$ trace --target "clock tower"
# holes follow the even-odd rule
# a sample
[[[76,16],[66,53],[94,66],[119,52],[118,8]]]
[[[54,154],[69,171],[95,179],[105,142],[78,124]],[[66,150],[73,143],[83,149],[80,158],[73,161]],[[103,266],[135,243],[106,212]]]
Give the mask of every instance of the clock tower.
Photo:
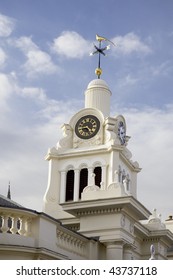
[[[136,190],[137,186],[137,174],[140,170],[138,163],[133,161],[131,153],[127,148],[127,144],[130,137],[126,136],[126,123],[125,119],[122,115],[110,116],[110,104],[111,92],[106,82],[101,79],[94,79],[89,83],[85,92],[85,107],[75,114],[69,121],[69,123],[62,126],[63,136],[54,148],[49,149],[46,159],[49,161],[49,173],[48,184],[44,199],[44,212],[56,218],[61,220],[73,218],[75,214],[72,210],[74,205],[89,201],[91,204],[99,200],[103,203],[113,198],[123,198],[132,197],[136,200],[137,194]],[[65,210],[67,205],[71,205],[71,211]]]

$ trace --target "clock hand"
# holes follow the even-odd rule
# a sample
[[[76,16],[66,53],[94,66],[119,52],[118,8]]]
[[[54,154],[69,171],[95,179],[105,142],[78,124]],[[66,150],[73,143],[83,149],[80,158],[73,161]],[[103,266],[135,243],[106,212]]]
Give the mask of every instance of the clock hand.
[[[87,131],[91,131],[91,129],[87,126],[83,126],[82,129],[84,128],[85,130],[85,128],[89,130]]]

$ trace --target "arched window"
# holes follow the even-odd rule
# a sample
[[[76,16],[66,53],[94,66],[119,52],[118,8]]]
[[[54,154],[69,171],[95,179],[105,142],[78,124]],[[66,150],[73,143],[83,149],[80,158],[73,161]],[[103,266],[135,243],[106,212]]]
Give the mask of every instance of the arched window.
[[[68,201],[73,200],[74,188],[74,170],[70,170],[67,172],[66,183],[66,201]]]
[[[80,183],[79,190],[79,198],[81,198],[81,194],[84,188],[87,186],[88,182],[88,170],[87,168],[83,168],[82,170],[81,168],[80,175],[80,181],[79,185]]]
[[[95,167],[94,171],[95,175],[95,186],[96,184],[99,188],[102,180],[102,168],[100,167]]]

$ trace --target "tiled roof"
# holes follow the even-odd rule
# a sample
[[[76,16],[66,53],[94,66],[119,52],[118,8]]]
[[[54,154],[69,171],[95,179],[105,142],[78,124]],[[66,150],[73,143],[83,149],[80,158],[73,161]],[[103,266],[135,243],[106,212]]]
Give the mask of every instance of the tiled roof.
[[[8,198],[2,195],[0,195],[0,208],[1,206],[5,207],[9,207],[12,208],[10,207],[19,208],[25,208],[23,206]]]

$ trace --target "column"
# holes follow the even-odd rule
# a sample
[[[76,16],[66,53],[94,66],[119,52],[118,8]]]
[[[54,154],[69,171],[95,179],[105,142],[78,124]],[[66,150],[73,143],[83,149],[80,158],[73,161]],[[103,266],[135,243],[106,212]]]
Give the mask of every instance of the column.
[[[18,231],[18,232],[20,235],[24,235],[26,232],[25,228],[26,218],[22,217],[19,218],[20,223],[20,227]]]
[[[132,260],[133,258],[133,247],[129,244],[130,245],[126,244],[124,248],[123,259],[126,260]]]
[[[18,231],[18,226],[17,228],[18,220],[19,220],[18,217],[11,217],[12,221],[12,225],[10,231],[12,234],[16,234]]]
[[[74,172],[75,173],[74,178],[74,195],[73,199],[74,201],[78,201],[79,199],[79,185],[80,171],[79,169],[75,169]]]
[[[61,171],[61,177],[60,192],[60,203],[64,203],[65,201],[66,187],[66,171]]]
[[[92,186],[93,184],[93,179],[92,175],[93,173],[93,169],[94,168],[90,167],[88,169],[88,186]]]
[[[2,214],[1,218],[2,216],[2,227],[1,228],[2,232],[7,232],[8,228],[9,228],[8,225],[8,219],[9,219],[8,215]]]
[[[123,258],[123,242],[109,242],[111,243],[107,243],[106,246],[106,259],[109,260],[122,260]]]
[[[101,189],[105,190],[106,188],[106,165],[103,165],[102,168],[102,175],[101,182],[104,183],[100,185],[102,186]]]

